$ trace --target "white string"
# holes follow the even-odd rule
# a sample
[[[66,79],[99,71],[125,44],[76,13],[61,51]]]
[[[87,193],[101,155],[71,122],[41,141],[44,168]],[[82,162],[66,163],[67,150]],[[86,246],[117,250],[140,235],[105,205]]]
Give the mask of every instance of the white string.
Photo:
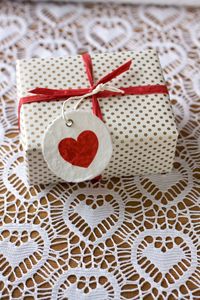
[[[89,93],[86,94],[82,96],[77,96],[71,97],[64,101],[62,108],[62,114],[64,121],[65,119],[66,124],[68,120],[66,119],[65,114],[65,109],[66,103],[70,100],[75,100],[81,99],[75,104],[74,109],[75,110],[77,110],[80,105],[83,101],[84,100],[89,97],[103,91],[108,91],[120,93],[124,93],[124,91],[106,83],[104,84],[100,83],[102,84],[97,85],[96,88]]]

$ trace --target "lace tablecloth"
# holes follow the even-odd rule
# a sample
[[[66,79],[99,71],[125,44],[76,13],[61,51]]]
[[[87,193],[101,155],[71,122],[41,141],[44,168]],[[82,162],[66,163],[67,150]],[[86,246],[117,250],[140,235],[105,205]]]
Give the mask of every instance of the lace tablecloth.
[[[169,7],[137,6],[106,4],[91,5],[71,4],[19,4],[15,2],[1,1],[0,6],[0,86],[0,174],[1,178],[0,185],[0,299],[67,299],[71,300],[166,299],[200,299],[199,214],[200,179],[200,75],[199,71],[200,61],[200,9]],[[98,52],[128,49],[144,49],[153,47],[158,49],[171,95],[171,100],[176,117],[177,125],[180,132],[173,172],[167,175],[113,179],[96,183],[68,184],[29,187],[24,176],[23,153],[19,143],[16,112],[15,61],[17,57],[47,56],[56,55],[63,56],[76,53],[78,49],[85,48],[92,52]]]
[[[174,0],[108,0],[110,1],[104,0],[71,0],[73,1],[65,0],[54,0],[52,1],[54,2],[80,2],[85,3],[83,2],[98,3],[103,3],[108,2],[128,4],[128,3],[133,4],[145,4],[164,5],[175,5],[173,4],[179,5],[196,6],[200,6],[200,1],[198,0],[179,0],[175,2]],[[31,1],[40,2],[40,0],[39,0],[33,0]],[[51,1],[53,0],[44,0],[42,1]]]

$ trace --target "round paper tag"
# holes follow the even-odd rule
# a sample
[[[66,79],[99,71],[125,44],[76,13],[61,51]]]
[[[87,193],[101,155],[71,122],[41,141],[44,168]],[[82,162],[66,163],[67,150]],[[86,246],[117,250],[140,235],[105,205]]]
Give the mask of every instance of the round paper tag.
[[[112,155],[112,142],[111,137],[106,125],[97,117],[90,112],[79,110],[77,111],[72,111],[65,113],[67,124],[66,123],[62,116],[60,116],[56,119],[51,124],[47,129],[44,135],[43,146],[43,156],[50,170],[65,181],[72,182],[79,182],[92,179],[101,174],[103,170],[107,167]]]

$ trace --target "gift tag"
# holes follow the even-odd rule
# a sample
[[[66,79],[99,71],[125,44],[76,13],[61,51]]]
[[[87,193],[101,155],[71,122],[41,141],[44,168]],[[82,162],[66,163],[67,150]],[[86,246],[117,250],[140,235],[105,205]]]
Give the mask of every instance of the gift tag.
[[[50,170],[65,181],[72,182],[79,182],[95,178],[96,176],[100,175],[107,166],[112,156],[112,142],[110,134],[107,127],[100,119],[90,112],[79,110],[76,110],[65,113],[65,121],[61,115],[56,119],[51,124],[47,129],[44,135],[43,146],[43,156]]]

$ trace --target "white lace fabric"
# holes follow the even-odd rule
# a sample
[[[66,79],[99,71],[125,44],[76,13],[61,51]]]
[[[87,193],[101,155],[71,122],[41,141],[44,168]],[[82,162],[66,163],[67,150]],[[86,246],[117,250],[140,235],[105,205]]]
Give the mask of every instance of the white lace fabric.
[[[111,2],[115,3],[128,4],[126,3],[135,4],[145,4],[164,5],[174,5],[174,4],[182,6],[182,5],[193,6],[200,6],[200,4],[199,0],[180,0],[175,2],[174,0],[109,0],[110,3]],[[70,2],[83,2],[97,3],[101,2],[104,3],[108,2],[107,0],[100,0],[102,1],[96,0],[89,0],[91,1],[85,0],[73,0],[73,1]],[[67,0],[54,0],[54,2],[69,2],[71,1]],[[32,1],[38,2],[41,0],[33,0]],[[43,1],[47,1],[49,0],[45,0]]]
[[[81,300],[170,299],[199,299],[200,292],[199,247],[200,150],[200,120],[199,116],[200,78],[199,72],[200,30],[200,9],[191,8],[102,4],[91,5],[85,4],[21,4],[2,0],[0,4],[0,87],[0,244],[0,299],[58,299]],[[179,138],[173,172],[169,174],[144,177],[117,178],[95,183],[38,185],[30,187],[26,182],[22,150],[19,141],[16,111],[15,62],[18,57],[37,57],[64,56],[75,53],[82,47],[91,52],[100,52],[118,50],[148,49],[153,47],[158,49],[168,85],[179,132]]]

